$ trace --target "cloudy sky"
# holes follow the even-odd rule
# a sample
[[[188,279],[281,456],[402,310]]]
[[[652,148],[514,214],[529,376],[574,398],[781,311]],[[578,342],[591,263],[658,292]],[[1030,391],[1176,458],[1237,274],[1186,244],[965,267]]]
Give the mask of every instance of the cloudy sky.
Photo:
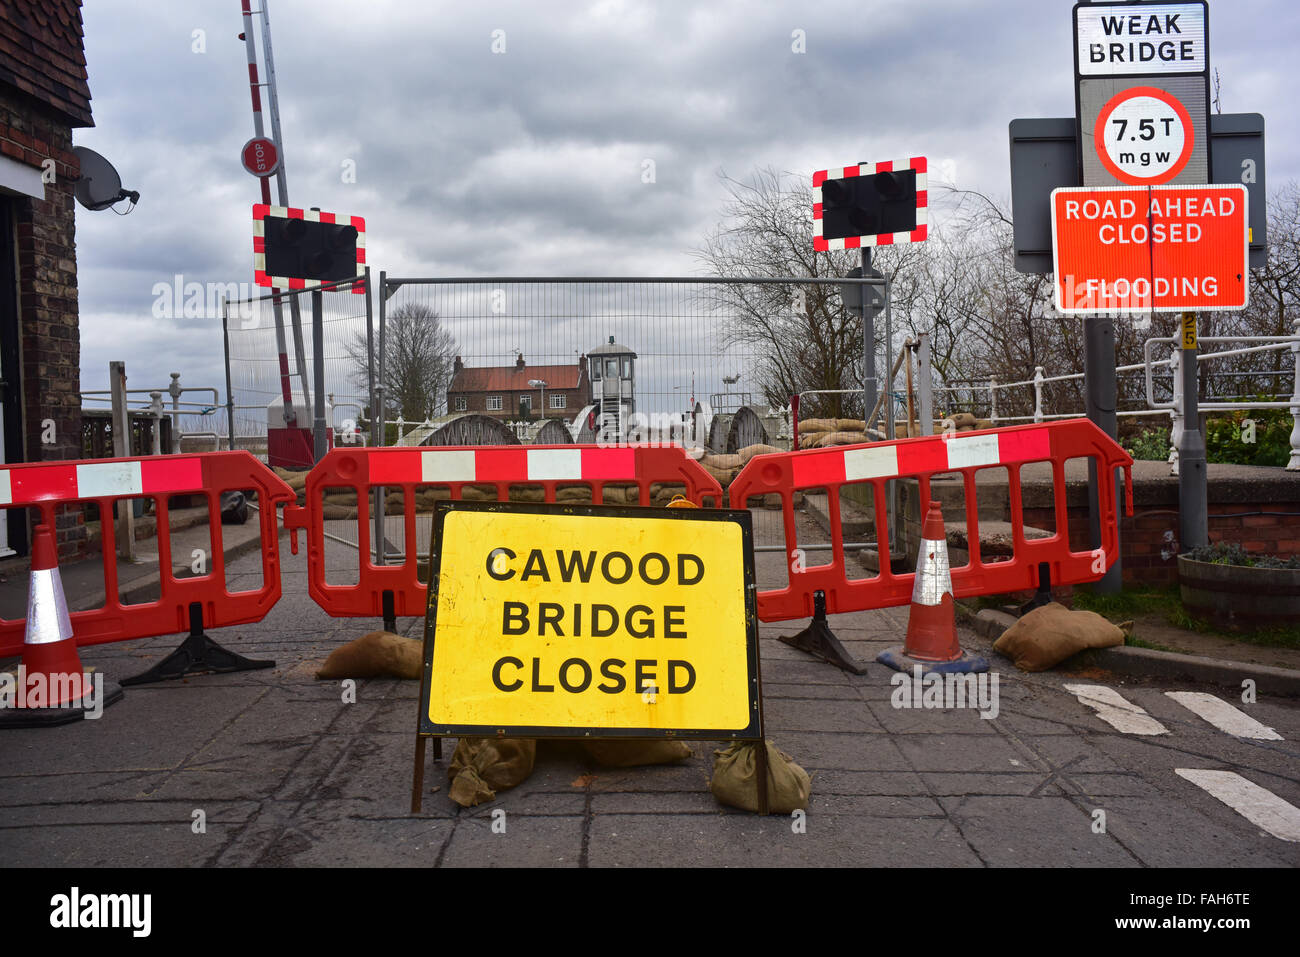
[[[1009,193],[1007,125],[1012,118],[1073,115],[1071,0],[922,0],[528,3],[403,0],[269,0],[291,204],[366,216],[370,265],[394,275],[682,275],[700,271],[690,252],[716,222],[725,195],[718,173],[740,178],[767,164],[801,174],[857,161],[923,154],[945,180],[1005,200]],[[239,0],[88,0],[84,9],[86,54],[96,127],[75,132],[74,141],[106,155],[142,200],[131,216],[77,209],[83,389],[105,388],[109,360],[126,359],[132,387],[164,385],[171,370],[193,385],[223,385],[220,315],[155,317],[158,283],[252,283],[251,210],[259,185],[239,164],[239,149],[253,134]],[[1211,63],[1221,71],[1224,112],[1262,112],[1268,126],[1268,178],[1274,185],[1300,177],[1295,101],[1300,8],[1291,0],[1211,0]],[[643,182],[647,159],[653,161],[654,183]]]

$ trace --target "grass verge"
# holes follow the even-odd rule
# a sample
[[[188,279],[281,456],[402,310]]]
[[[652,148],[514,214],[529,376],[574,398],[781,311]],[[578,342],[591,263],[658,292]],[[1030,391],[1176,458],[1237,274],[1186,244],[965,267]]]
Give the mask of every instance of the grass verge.
[[[1248,644],[1271,647],[1281,647],[1300,650],[1300,624],[1274,626],[1249,632],[1234,632],[1216,628],[1210,623],[1191,615],[1183,605],[1178,586],[1127,586],[1117,594],[1098,594],[1087,588],[1076,588],[1073,597],[1073,607],[1096,612],[1113,621],[1139,618],[1143,616],[1158,616],[1179,629],[1220,636]],[[1142,643],[1140,647],[1159,647]]]

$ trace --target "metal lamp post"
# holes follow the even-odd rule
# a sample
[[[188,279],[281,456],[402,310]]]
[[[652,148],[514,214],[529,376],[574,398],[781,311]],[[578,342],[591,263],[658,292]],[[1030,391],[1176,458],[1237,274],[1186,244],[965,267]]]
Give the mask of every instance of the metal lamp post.
[[[548,383],[544,380],[536,379],[529,379],[529,385],[540,389],[540,414],[543,419],[546,417],[546,412],[544,390]]]

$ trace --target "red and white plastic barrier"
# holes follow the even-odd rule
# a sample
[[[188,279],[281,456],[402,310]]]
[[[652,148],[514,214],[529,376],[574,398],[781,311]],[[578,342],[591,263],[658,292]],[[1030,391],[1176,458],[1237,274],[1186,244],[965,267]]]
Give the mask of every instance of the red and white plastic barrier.
[[[1098,481],[1102,539],[1099,550],[1070,551],[1064,466],[1070,458],[1094,458],[1099,476],[1113,475],[1116,468],[1125,469],[1128,513],[1132,514],[1131,456],[1089,420],[1077,419],[1044,424],[861,445],[754,456],[733,481],[728,491],[732,507],[744,507],[750,497],[779,493],[782,500],[784,536],[788,553],[798,548],[793,495],[796,491],[826,489],[832,560],[824,566],[792,561],[787,587],[757,592],[758,617],[765,621],[790,620],[814,615],[815,593],[823,591],[828,614],[908,604],[913,588],[914,573],[894,574],[883,559],[875,576],[850,580],[846,572],[840,502],[843,485],[870,482],[878,542],[887,528],[888,481],[899,478],[917,478],[920,503],[931,500],[930,478],[943,472],[962,474],[968,542],[980,542],[975,473],[982,468],[1006,467],[1014,554],[1010,561],[982,562],[977,543],[971,546],[969,564],[951,570],[955,595],[1002,594],[1038,587],[1040,564],[1047,564],[1053,584],[1071,584],[1098,580],[1118,557],[1119,507],[1113,481]],[[1019,465],[1038,461],[1051,462],[1056,534],[1045,538],[1025,539]]]
[[[105,603],[100,608],[70,613],[78,646],[184,632],[190,624],[190,605],[202,605],[204,626],[215,627],[260,621],[281,597],[276,506],[294,500],[294,492],[261,462],[245,451],[59,463],[35,463],[0,467],[0,506],[31,506],[40,512],[39,524],[55,527],[57,511],[64,506],[89,500],[99,505]],[[225,587],[223,548],[212,547],[205,574],[180,577],[174,575],[168,501],[172,495],[197,495],[206,498],[210,525],[220,528],[221,492],[229,490],[252,490],[256,492],[262,544],[263,580],[260,589],[231,592]],[[149,602],[125,605],[120,601],[117,557],[114,549],[117,500],[152,496],[157,530],[160,598]],[[22,653],[25,620],[0,620],[0,658]]]
[[[291,545],[296,555],[298,530],[306,531],[308,553],[308,590],[314,600],[332,616],[424,616],[427,602],[427,586],[419,580],[420,555],[416,554],[416,486],[444,487],[450,499],[461,499],[466,485],[493,486],[499,501],[508,501],[511,485],[542,486],[545,502],[556,502],[559,486],[589,486],[593,503],[601,503],[604,484],[636,485],[640,505],[651,505],[651,486],[658,484],[683,485],[686,497],[697,505],[722,504],[722,486],[678,446],[629,447],[568,446],[518,446],[332,449],[310,473],[305,486],[305,505],[285,508],[284,523],[291,533]],[[325,524],[323,494],[326,489],[356,492],[358,550],[361,556],[358,583],[330,585],[325,576]],[[380,565],[373,562],[371,489],[379,487],[403,490],[403,539],[407,545],[401,563]]]

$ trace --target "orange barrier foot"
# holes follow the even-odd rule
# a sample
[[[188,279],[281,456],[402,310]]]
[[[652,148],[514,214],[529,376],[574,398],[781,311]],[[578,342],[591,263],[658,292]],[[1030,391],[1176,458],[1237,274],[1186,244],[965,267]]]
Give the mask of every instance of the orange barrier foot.
[[[825,593],[817,590],[814,594],[814,616],[807,627],[793,636],[780,636],[781,641],[854,674],[862,675],[867,673],[867,668],[854,660],[849,654],[831,630],[826,617]]]
[[[98,718],[105,707],[121,699],[124,693],[116,683],[107,682],[102,674],[87,673],[80,663],[57,563],[57,550],[51,526],[42,524],[36,527],[33,540],[25,639],[21,662],[14,680],[7,673],[0,681],[0,729],[59,725],[88,718]]]
[[[143,673],[124,679],[121,683],[127,686],[181,678],[193,674],[214,673],[218,674],[275,667],[275,661],[249,659],[228,650],[211,639],[204,631],[201,603],[195,602],[189,606],[190,632],[181,645],[160,662]]]
[[[956,630],[955,611],[941,503],[932,501],[926,515],[922,533],[905,645],[886,650],[877,657],[877,661],[895,670],[910,671],[920,667],[922,673],[975,673],[989,671],[988,661],[982,657],[965,654],[960,647]]]

